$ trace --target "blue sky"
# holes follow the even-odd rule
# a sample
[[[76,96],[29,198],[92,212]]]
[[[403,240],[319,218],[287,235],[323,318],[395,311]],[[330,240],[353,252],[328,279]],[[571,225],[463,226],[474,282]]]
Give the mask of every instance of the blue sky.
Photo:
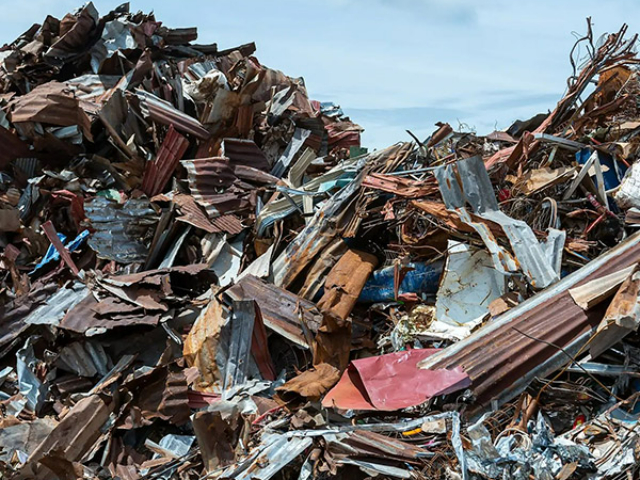
[[[568,53],[574,41],[573,32],[585,32],[585,18],[591,15],[596,36],[618,29],[623,22],[630,23],[630,33],[640,28],[640,2],[629,0],[533,1],[411,0],[239,0],[222,2],[214,0],[150,1],[131,1],[131,10],[153,11],[165,25],[175,27],[198,26],[200,43],[217,42],[221,49],[255,40],[258,47],[257,56],[263,64],[279,69],[292,76],[304,76],[311,97],[322,101],[331,100],[342,105],[344,111],[365,128],[363,144],[377,148],[409,138],[404,130],[410,129],[420,137],[426,137],[433,131],[435,121],[447,121],[456,127],[460,122],[481,133],[508,127],[511,122],[552,108],[563,93],[570,68]],[[35,0],[13,1],[0,0],[0,43],[9,42],[35,22],[41,22],[48,13],[60,17],[81,3],[67,0]],[[97,0],[95,4],[102,15],[121,2]]]

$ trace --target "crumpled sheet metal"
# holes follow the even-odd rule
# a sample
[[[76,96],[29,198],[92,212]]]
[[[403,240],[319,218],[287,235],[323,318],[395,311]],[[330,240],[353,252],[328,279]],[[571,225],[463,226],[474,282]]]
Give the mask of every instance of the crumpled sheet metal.
[[[434,172],[447,208],[458,213],[461,220],[476,229],[496,260],[496,268],[502,271],[513,272],[517,264],[510,262],[505,267],[504,258],[511,256],[499,246],[487,228],[481,226],[480,222],[471,221],[465,206],[470,205],[472,212],[483,219],[501,226],[510,242],[521,269],[535,288],[544,288],[557,281],[559,277],[546,257],[543,250],[531,229],[525,222],[513,219],[501,212],[495,197],[492,185],[481,157],[471,157],[446,166],[438,167]],[[459,177],[455,171],[453,165],[457,167]]]
[[[563,468],[568,465],[576,471],[576,475],[581,475],[591,478],[596,469],[593,457],[586,446],[577,444],[563,437],[554,437],[542,414],[538,413],[533,432],[524,434],[530,443],[521,446],[516,439],[517,433],[504,435],[493,443],[489,432],[480,421],[469,427],[468,432],[473,447],[466,452],[469,470],[486,478],[512,478],[520,480],[526,480],[530,478],[543,479],[563,478]]]
[[[303,328],[307,328],[313,334],[317,333],[322,317],[315,304],[303,299],[288,291],[262,281],[252,275],[248,275],[239,280],[237,284],[228,289],[225,293],[232,301],[255,300],[259,307],[266,327],[283,336],[292,342],[304,348],[310,348]]]
[[[222,157],[213,157],[181,161],[187,171],[190,191],[197,203],[204,207],[210,219],[214,220],[218,217],[228,214],[243,212],[247,212],[253,208],[255,202],[253,189],[245,189],[240,180],[242,165],[233,165],[229,159]],[[261,171],[255,170],[254,174]]]
[[[140,313],[135,311],[124,311],[121,313],[114,312],[109,315],[101,315],[95,310],[99,303],[92,293],[87,293],[85,297],[72,308],[69,310],[60,323],[59,328],[73,332],[89,336],[103,333],[114,328],[125,326],[139,325],[156,326],[163,317],[162,311]]]
[[[91,378],[99,374],[103,378],[112,366],[109,358],[103,347],[100,343],[88,341],[76,341],[66,346],[60,351],[56,360],[56,365],[63,370],[73,373],[81,377],[86,377]]]
[[[471,388],[476,393],[478,406],[486,406],[493,402],[500,405],[522,392],[535,377],[543,378],[568,362],[565,354],[549,344],[557,345],[573,356],[586,342],[603,315],[596,309],[585,311],[575,303],[568,292],[570,288],[592,281],[635,264],[640,253],[640,233],[636,233],[620,244],[562,280],[537,294],[481,327],[469,337],[444,349],[419,364],[420,368],[433,370],[461,366],[472,380]],[[530,338],[522,334],[518,330],[534,337]]]
[[[30,452],[46,439],[56,426],[58,422],[50,416],[42,418],[37,418],[31,421],[20,422],[0,429],[0,443],[3,447],[0,457],[0,461],[10,465],[12,456],[16,455],[21,459],[28,457],[28,452]]]
[[[90,126],[91,121],[80,107],[79,100],[73,96],[68,86],[57,82],[49,82],[35,88],[27,94],[17,98],[9,104],[10,118],[13,123],[30,122],[37,122],[60,126],[80,126],[85,137],[92,139]]]
[[[206,391],[218,383],[218,387],[222,385],[224,363],[222,355],[223,351],[222,331],[229,318],[229,314],[216,299],[212,299],[208,305],[204,308],[192,326],[184,342],[183,354],[189,366],[196,367],[199,373],[200,379],[195,385],[196,390]]]
[[[589,348],[592,358],[596,358],[605,351],[617,343],[632,332],[637,330],[640,319],[640,279],[638,273],[638,266],[636,265],[628,276],[623,282],[613,297],[601,321],[596,330],[596,334],[590,343]]]
[[[280,158],[276,161],[270,173],[276,177],[281,178],[289,167],[293,159],[311,133],[311,131],[306,129],[296,128],[293,137]]]
[[[326,276],[323,295],[317,303],[317,307],[324,313],[330,313],[341,319],[347,319],[355,305],[358,298],[370,275],[378,263],[377,257],[371,254],[351,249],[342,256]]]
[[[57,291],[58,286],[50,283],[43,285],[39,285],[31,290],[27,295],[8,304],[0,306],[0,347],[10,344],[18,339],[21,334],[30,326],[25,321],[25,317],[47,302],[51,295]]]
[[[61,452],[64,459],[71,461],[79,461],[83,455],[91,449],[102,434],[102,428],[108,420],[112,411],[115,406],[115,402],[107,403],[98,395],[92,395],[82,399],[71,408],[60,422],[36,449],[32,451],[29,457],[27,468],[31,468],[37,462],[50,452],[57,450]]]
[[[475,249],[466,244],[454,241],[449,241],[448,248],[448,255],[436,302],[436,316],[438,320],[454,325],[466,324],[488,315],[490,302],[506,292],[506,277],[495,269],[489,253],[485,250]]]
[[[99,257],[127,264],[138,262],[144,262],[148,254],[148,247],[139,240],[146,236],[149,229],[157,223],[158,219],[156,212],[151,208],[149,201],[143,198],[127,200],[124,204],[120,205],[103,197],[99,196],[85,203],[85,212],[95,232],[90,237],[89,244]]]
[[[150,197],[158,194],[163,190],[186,151],[189,145],[188,140],[182,135],[178,133],[171,124],[169,129],[157,154],[155,160],[147,162],[143,178],[141,189]]]
[[[361,410],[394,411],[422,404],[430,398],[463,389],[470,385],[470,379],[459,366],[452,369],[428,370],[428,375],[423,375],[424,370],[419,370],[416,364],[436,353],[436,349],[421,349],[395,353],[354,360],[343,374],[338,384],[324,397],[322,404],[327,408],[337,408],[343,410]],[[398,385],[411,385],[411,388],[398,388]]]
[[[349,159],[342,162],[337,165],[324,174],[310,180],[295,191],[289,191],[287,197],[277,199],[268,203],[260,212],[256,220],[256,229],[259,235],[263,234],[267,228],[277,221],[285,218],[303,206],[303,197],[318,193],[323,185],[341,178],[345,178],[356,173],[365,166],[366,160],[360,159]],[[295,205],[292,205],[292,200]]]
[[[207,140],[210,136],[209,131],[196,119],[182,112],[169,103],[148,92],[139,89],[135,92],[140,100],[142,113],[151,119],[165,125],[171,125],[180,131],[191,135],[202,140]]]
[[[87,295],[88,291],[85,285],[80,282],[76,281],[68,285],[64,286],[59,289],[39,307],[24,319],[25,324],[37,325],[44,324],[54,326],[58,326],[60,322],[64,317],[65,313],[76,305]]]
[[[262,150],[252,140],[232,138],[226,138],[222,140],[221,151],[221,155],[230,160],[233,165],[243,165],[263,171],[268,171],[269,167],[269,162]]]
[[[339,217],[345,214],[343,208],[359,188],[363,174],[359,174],[356,178],[325,202],[322,208],[318,209],[312,219],[280,255],[275,259],[273,267],[274,281],[275,285],[286,288],[294,281],[301,272],[322,249],[327,246],[336,235],[336,223]],[[361,160],[354,166],[358,171],[363,167],[366,160]]]
[[[312,438],[298,437],[289,438],[285,434],[275,433],[265,433],[259,446],[255,448],[248,458],[237,465],[228,468],[221,473],[221,477],[236,480],[269,480],[283,468],[304,452],[313,442]]]

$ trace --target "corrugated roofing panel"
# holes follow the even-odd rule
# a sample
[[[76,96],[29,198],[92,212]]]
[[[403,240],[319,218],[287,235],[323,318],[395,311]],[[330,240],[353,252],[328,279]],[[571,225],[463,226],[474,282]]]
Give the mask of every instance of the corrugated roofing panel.
[[[556,347],[560,347],[573,354],[585,343],[604,312],[597,309],[586,311],[576,305],[568,292],[569,288],[597,279],[634,264],[640,260],[640,233],[637,233],[608,252],[562,280],[486,324],[467,338],[445,349],[422,363],[422,368],[450,368],[461,366],[472,379],[472,390],[476,393],[478,405],[487,405],[494,399],[500,403],[518,395],[535,376],[544,377],[567,362],[569,358]]]

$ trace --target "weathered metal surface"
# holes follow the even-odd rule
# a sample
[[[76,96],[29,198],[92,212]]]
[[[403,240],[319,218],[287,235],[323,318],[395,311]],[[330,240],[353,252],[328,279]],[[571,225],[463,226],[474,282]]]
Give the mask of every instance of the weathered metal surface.
[[[222,330],[229,318],[228,312],[216,299],[212,299],[210,303],[204,308],[196,320],[184,342],[183,353],[188,365],[196,367],[199,373],[199,379],[195,386],[196,390],[205,391],[211,389],[216,382],[221,382],[224,365],[221,361]]]
[[[311,131],[300,128],[297,127],[292,138],[281,157],[276,162],[271,170],[271,174],[278,178],[282,177],[288,168],[296,154],[309,136]]]
[[[266,327],[282,335],[296,344],[305,348],[309,346],[302,328],[306,328],[315,335],[320,324],[322,317],[314,304],[297,296],[293,293],[262,281],[250,274],[241,279],[238,283],[227,290],[224,294],[234,301],[247,300],[251,299],[255,300],[259,307]]]
[[[223,384],[225,390],[237,385],[241,385],[248,380],[251,348],[255,318],[256,314],[255,303],[253,300],[244,300],[242,301],[233,302],[232,308],[233,314],[229,342],[227,350],[228,354]]]
[[[421,349],[394,353],[356,360],[351,363],[336,386],[324,397],[322,404],[327,408],[336,408],[344,410],[366,410],[393,411],[422,404],[432,397],[449,393],[465,388],[470,384],[469,378],[459,366],[446,369],[421,370],[417,367],[418,363],[436,353],[436,349]],[[412,385],[410,389],[398,388],[397,384]]]
[[[172,125],[178,130],[193,135],[198,138],[206,141],[210,135],[209,131],[196,119],[182,112],[169,103],[148,92],[141,90],[137,90],[136,94],[140,100],[141,109],[143,114],[155,121],[164,125]]]
[[[55,82],[51,82],[37,87],[27,94],[13,100],[8,107],[10,111],[10,118],[13,123],[30,122],[38,122],[60,126],[69,126],[78,125],[87,138],[92,139],[90,128],[91,121],[81,108],[78,100],[71,92],[69,87],[61,83]]]
[[[114,313],[108,315],[102,316],[96,313],[94,309],[98,304],[93,295],[89,293],[86,297],[69,310],[60,323],[59,328],[82,334],[93,333],[99,333],[119,327],[134,325],[156,326],[162,317],[162,312],[145,313],[143,316],[136,312],[124,312],[116,314]]]
[[[510,242],[520,267],[535,288],[545,288],[559,279],[558,275],[550,264],[532,230],[525,222],[511,218],[500,211],[494,194],[492,185],[481,157],[471,157],[452,164],[440,167],[434,171],[444,200],[448,210],[457,212],[461,220],[476,229],[494,256],[496,268],[514,272],[512,261],[505,265],[504,260],[509,254],[499,247],[485,224],[471,221],[465,206],[470,205],[473,213],[483,219],[501,226]],[[454,164],[457,168],[457,174],[454,170]]]
[[[148,253],[147,246],[139,240],[146,237],[149,228],[157,224],[158,218],[156,212],[151,208],[149,201],[143,198],[130,199],[122,205],[118,204],[103,197],[96,197],[85,204],[85,212],[95,231],[89,240],[89,244],[99,257],[117,261],[123,263],[144,262]]]
[[[432,195],[437,192],[437,187],[431,183],[420,181],[411,180],[393,175],[388,175],[377,173],[372,173],[364,178],[362,185],[364,187],[395,194],[402,197],[413,198],[417,198]]]
[[[262,150],[251,140],[231,138],[225,138],[222,142],[222,147],[221,155],[229,159],[233,164],[249,166],[265,172],[269,170],[269,162]]]
[[[324,293],[316,305],[322,312],[331,314],[342,319],[347,319],[356,303],[369,277],[378,263],[377,257],[371,254],[354,250],[348,250],[333,267],[325,278]]]
[[[182,135],[178,133],[171,124],[169,129],[159,150],[154,160],[147,162],[143,178],[141,189],[150,197],[156,195],[162,191],[172,175],[180,160],[185,153],[189,145],[188,140]]]
[[[522,391],[533,378],[546,376],[567,362],[566,354],[549,344],[557,345],[572,355],[585,344],[591,333],[602,317],[602,312],[594,310],[586,311],[576,305],[567,289],[598,279],[634,264],[640,256],[640,233],[637,233],[605,254],[543,291],[486,324],[467,338],[445,349],[420,364],[422,369],[432,369],[462,367],[472,380],[472,388],[477,396],[478,405],[487,406],[493,399],[499,404],[509,400]]]
[[[489,254],[486,250],[475,249],[466,244],[453,241],[449,241],[448,248],[448,255],[444,272],[438,291],[436,305],[436,317],[438,321],[442,321],[454,325],[459,325],[474,321],[488,315],[490,302],[506,292],[506,277],[494,268]]]
[[[195,201],[204,207],[210,219],[216,218],[228,213],[232,213],[246,210],[251,207],[250,192],[235,186],[231,187],[238,179],[229,160],[221,157],[214,157],[205,159],[185,160],[181,162],[187,170],[190,189]]]

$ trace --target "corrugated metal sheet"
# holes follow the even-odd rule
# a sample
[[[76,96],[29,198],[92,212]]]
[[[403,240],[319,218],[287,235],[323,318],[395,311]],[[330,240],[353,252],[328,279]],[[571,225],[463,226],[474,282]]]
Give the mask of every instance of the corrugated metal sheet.
[[[148,229],[156,224],[158,220],[156,213],[151,207],[148,200],[142,198],[128,200],[125,204],[121,205],[102,197],[96,197],[85,204],[85,212],[95,230],[89,241],[89,245],[100,257],[124,263],[142,262],[147,258],[148,248],[141,240],[145,238]]]
[[[240,280],[237,284],[228,289],[225,293],[232,301],[255,300],[259,307],[266,327],[282,335],[291,341],[303,347],[308,347],[301,323],[301,317],[307,329],[315,334],[318,330],[322,316],[314,304],[288,291],[264,282],[250,274]]]
[[[61,322],[59,328],[77,333],[84,334],[89,331],[99,332],[125,326],[137,325],[156,326],[162,317],[162,312],[153,312],[142,315],[138,312],[130,312],[118,314],[100,315],[94,310],[99,304],[90,292],[85,298],[69,310]]]
[[[53,81],[37,87],[27,94],[19,97],[9,103],[10,119],[12,123],[29,122],[39,122],[52,125],[65,126],[79,125],[87,138],[91,138],[90,121],[88,117],[80,107],[79,101],[70,91],[70,87],[58,82]]]
[[[223,215],[212,220],[212,222],[219,231],[223,231],[233,235],[240,233],[245,227],[243,225],[240,219],[234,215]]]
[[[165,125],[172,125],[178,130],[191,134],[200,139],[205,140],[209,138],[210,134],[198,120],[182,112],[169,103],[148,92],[138,89],[137,94],[140,100],[140,104],[143,114],[151,118],[152,120]]]
[[[156,157],[153,161],[147,162],[141,189],[150,197],[156,195],[162,191],[189,146],[188,140],[182,135],[178,133],[171,124],[158,153]]]
[[[222,143],[222,156],[230,159],[233,164],[237,164],[249,166],[265,171],[268,171],[270,167],[268,160],[260,148],[251,140],[229,138],[225,138]]]
[[[596,310],[586,311],[575,304],[567,289],[597,279],[634,264],[640,259],[640,233],[637,233],[616,247],[562,280],[485,325],[466,339],[445,349],[422,363],[421,367],[430,369],[462,367],[472,380],[472,389],[476,393],[478,405],[484,406],[495,400],[499,403],[507,401],[521,392],[534,377],[545,377],[568,361],[566,355],[544,341],[556,345],[573,354],[585,343],[601,319],[604,312]]]
[[[250,199],[251,192],[232,185],[238,180],[228,159],[221,157],[213,157],[204,159],[185,160],[181,162],[187,170],[190,190],[195,200],[206,209],[209,218],[214,219],[224,214],[236,212],[251,208],[253,204]]]

